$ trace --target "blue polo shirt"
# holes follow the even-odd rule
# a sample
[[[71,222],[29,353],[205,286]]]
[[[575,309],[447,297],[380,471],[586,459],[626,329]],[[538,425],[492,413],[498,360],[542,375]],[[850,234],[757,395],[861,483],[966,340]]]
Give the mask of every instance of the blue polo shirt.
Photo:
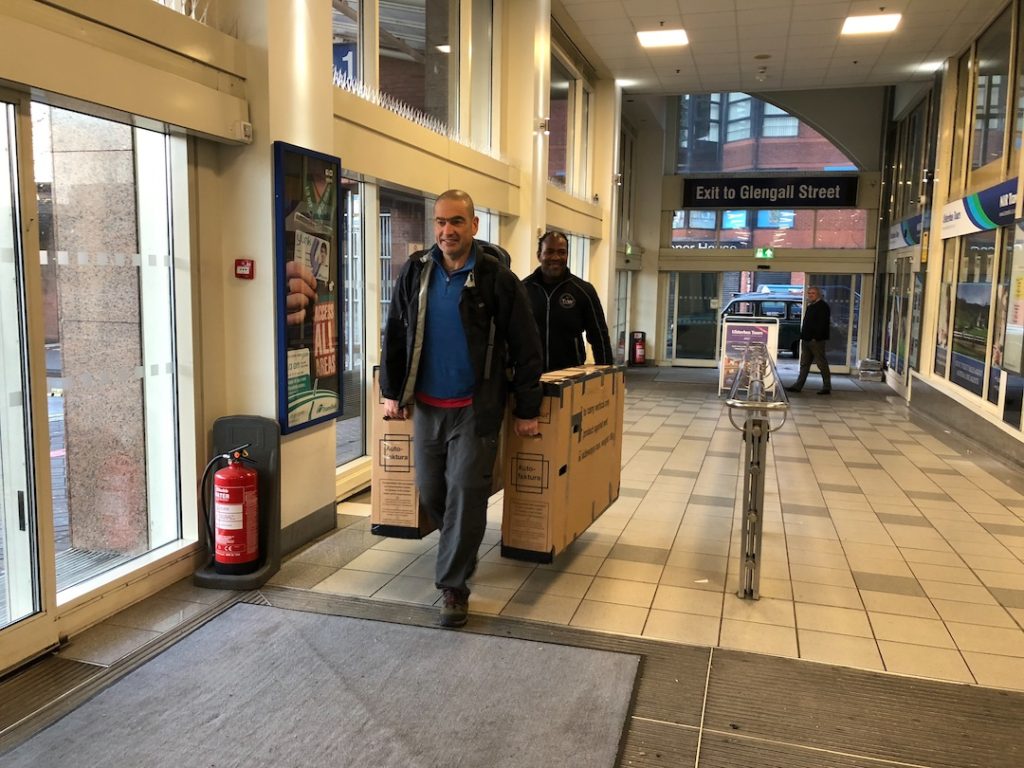
[[[416,391],[435,399],[452,400],[472,397],[476,380],[459,311],[461,293],[476,262],[476,249],[475,244],[466,265],[450,275],[443,266],[443,256],[436,244],[429,253],[436,263],[431,273],[428,287],[423,346],[417,377]]]

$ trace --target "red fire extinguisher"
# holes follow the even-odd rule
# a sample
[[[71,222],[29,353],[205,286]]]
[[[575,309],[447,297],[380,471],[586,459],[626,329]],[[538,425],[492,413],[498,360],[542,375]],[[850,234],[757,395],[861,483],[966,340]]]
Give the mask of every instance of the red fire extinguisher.
[[[645,344],[645,339],[642,337],[637,337],[634,342],[634,361],[635,365],[645,365],[645,353],[646,349]]]
[[[214,458],[207,467],[204,478],[215,463],[226,459],[228,464],[215,472],[213,478],[213,494],[214,508],[212,520],[204,497],[204,507],[215,572],[223,574],[242,574],[254,572],[259,564],[258,497],[258,472],[243,462],[252,463],[245,450],[246,444]]]

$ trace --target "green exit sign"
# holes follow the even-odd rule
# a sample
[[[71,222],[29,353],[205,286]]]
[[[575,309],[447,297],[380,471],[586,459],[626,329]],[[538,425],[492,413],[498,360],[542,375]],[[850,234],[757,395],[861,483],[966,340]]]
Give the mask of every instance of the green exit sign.
[[[774,258],[774,249],[766,247],[756,248],[754,256],[757,259],[769,260]]]

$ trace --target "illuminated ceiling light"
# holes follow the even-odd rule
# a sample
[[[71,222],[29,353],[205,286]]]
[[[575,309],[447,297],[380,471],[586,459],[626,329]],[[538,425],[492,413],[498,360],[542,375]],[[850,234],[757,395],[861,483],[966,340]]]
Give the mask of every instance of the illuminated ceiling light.
[[[451,46],[447,44],[437,45],[435,49],[444,54],[450,54],[451,50]]]
[[[639,41],[642,47],[649,48],[682,46],[688,44],[688,38],[684,29],[680,28],[676,29],[662,29],[646,31],[639,31],[636,33]]]
[[[614,82],[621,88],[626,88],[633,87],[639,84],[641,82],[637,79],[623,78],[619,78]]]
[[[901,19],[901,14],[883,14],[847,17],[842,28],[842,35],[870,34],[891,32],[895,30]]]

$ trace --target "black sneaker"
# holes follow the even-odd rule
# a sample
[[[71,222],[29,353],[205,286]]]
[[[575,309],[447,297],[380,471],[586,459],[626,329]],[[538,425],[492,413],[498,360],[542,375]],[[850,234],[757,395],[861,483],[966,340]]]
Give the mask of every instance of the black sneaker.
[[[831,394],[831,390],[829,389],[822,389],[817,392],[818,395],[829,395]]]
[[[443,589],[439,622],[441,627],[456,628],[466,625],[468,616],[468,595],[465,595],[454,589]]]

